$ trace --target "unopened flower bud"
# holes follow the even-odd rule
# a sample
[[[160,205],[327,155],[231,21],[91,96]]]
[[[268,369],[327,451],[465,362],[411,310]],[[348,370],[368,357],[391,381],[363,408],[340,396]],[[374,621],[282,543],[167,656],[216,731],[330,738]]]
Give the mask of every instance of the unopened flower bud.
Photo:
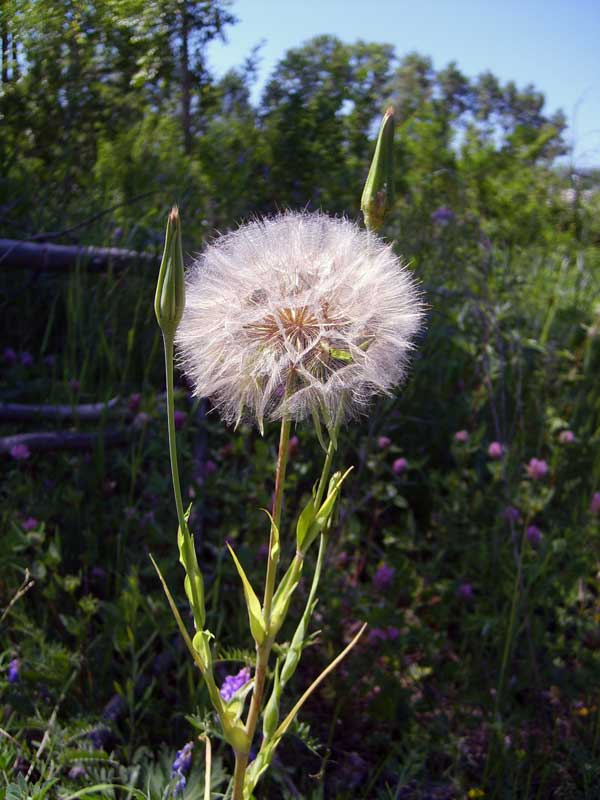
[[[178,208],[173,207],[168,217],[165,239],[165,246],[160,268],[155,297],[155,311],[158,323],[166,337],[173,337],[183,314],[185,303],[185,285],[180,220]]]
[[[386,215],[394,204],[394,148],[393,144],[394,132],[394,109],[390,105],[386,110],[380,128],[373,158],[361,199],[361,207],[367,229],[372,230],[378,229],[382,224]]]

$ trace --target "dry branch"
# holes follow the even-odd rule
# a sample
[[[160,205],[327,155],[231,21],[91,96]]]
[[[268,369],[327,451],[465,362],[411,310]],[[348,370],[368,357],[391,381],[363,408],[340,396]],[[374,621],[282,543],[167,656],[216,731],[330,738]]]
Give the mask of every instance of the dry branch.
[[[116,248],[91,247],[60,245],[45,243],[41,244],[8,239],[0,239],[0,266],[10,269],[33,269],[39,271],[51,271],[66,272],[80,265],[85,266],[88,271],[103,271],[109,268],[120,270],[131,266],[142,265],[154,269],[158,268],[159,258],[152,254]]]
[[[92,449],[101,443],[105,447],[122,445],[129,441],[133,433],[132,429],[115,429],[99,433],[57,432],[35,432],[19,434],[0,438],[0,453],[9,453],[16,445],[25,445],[30,451],[41,450],[85,450]]]
[[[59,420],[65,419],[96,420],[106,414],[119,412],[123,414],[127,413],[125,409],[118,407],[119,398],[115,397],[106,402],[72,405],[23,404],[17,403],[0,403],[0,420],[13,420],[20,421],[41,418]]]

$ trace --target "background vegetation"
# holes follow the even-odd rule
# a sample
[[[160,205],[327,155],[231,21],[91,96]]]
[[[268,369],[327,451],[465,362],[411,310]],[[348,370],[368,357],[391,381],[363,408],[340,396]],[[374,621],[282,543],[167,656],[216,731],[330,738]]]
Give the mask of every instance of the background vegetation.
[[[284,55],[255,105],[250,100],[259,52],[217,81],[206,67],[206,45],[236,22],[226,2],[131,0],[4,0],[0,20],[2,57],[0,111],[0,235],[8,239],[124,247],[157,253],[169,205],[180,203],[188,253],[198,252],[204,240],[254,214],[306,207],[356,217],[379,115],[390,101],[396,108],[397,203],[386,230],[424,285],[431,311],[410,382],[399,398],[380,402],[348,432],[338,463],[357,467],[345,489],[318,613],[319,635],[297,674],[296,687],[304,686],[353,633],[360,619],[370,622],[368,637],[307,707],[259,796],[320,798],[596,798],[600,796],[600,601],[597,582],[600,527],[600,239],[598,174],[563,167],[565,118],[545,114],[543,96],[533,88],[503,84],[490,73],[468,80],[455,63],[436,71],[426,56],[397,54],[390,45],[319,37]],[[92,796],[84,787],[113,782],[158,798],[175,789],[171,767],[177,748],[211,726],[207,698],[180,642],[148,557],[151,550],[184,604],[167,462],[161,348],[152,308],[154,265],[92,273],[83,264],[62,274],[1,266],[2,400],[67,405],[121,399],[96,421],[0,421],[2,436],[30,430],[121,431],[116,447],[101,438],[88,450],[13,451],[0,456],[3,479],[0,498],[0,797],[21,798]],[[246,662],[245,619],[236,575],[225,555],[225,539],[233,539],[247,571],[263,574],[267,531],[259,508],[269,504],[277,431],[226,430],[204,404],[192,403],[182,382],[179,397],[182,472],[190,499],[199,557],[208,578],[209,623],[222,644],[222,679]],[[291,460],[287,524],[310,487],[321,456],[310,428],[298,427]],[[231,763],[215,737],[214,793],[225,792]],[[200,792],[203,747],[197,742],[185,796]]]

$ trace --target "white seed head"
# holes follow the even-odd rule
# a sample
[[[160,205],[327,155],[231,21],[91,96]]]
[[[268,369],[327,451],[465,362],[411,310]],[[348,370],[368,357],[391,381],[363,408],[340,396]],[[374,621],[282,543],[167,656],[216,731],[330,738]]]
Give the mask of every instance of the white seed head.
[[[263,418],[301,420],[315,411],[327,421],[341,413],[348,418],[365,408],[373,394],[386,394],[402,381],[414,337],[422,321],[423,309],[414,279],[389,245],[351,222],[318,213],[287,213],[268,219],[254,221],[216,239],[190,267],[187,274],[185,311],[176,335],[179,362],[193,383],[195,396],[210,398],[226,421],[236,423],[242,419],[255,419],[262,430]]]

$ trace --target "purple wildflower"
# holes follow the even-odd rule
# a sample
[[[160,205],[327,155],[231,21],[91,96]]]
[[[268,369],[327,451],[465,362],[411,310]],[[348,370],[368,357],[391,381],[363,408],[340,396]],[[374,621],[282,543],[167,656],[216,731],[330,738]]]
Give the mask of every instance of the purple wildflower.
[[[520,510],[513,506],[508,506],[503,510],[502,515],[507,522],[511,523],[517,523],[520,519]]]
[[[446,206],[441,206],[433,212],[432,212],[431,216],[431,220],[435,223],[446,225],[455,219],[456,216],[453,210]]]
[[[16,460],[25,460],[29,458],[31,454],[30,449],[24,444],[15,444],[10,450],[10,455]]]
[[[175,796],[183,794],[186,786],[186,780],[185,776],[181,775],[174,788],[173,793]]]
[[[113,740],[113,736],[108,728],[100,726],[91,731],[89,734],[92,744],[95,749],[108,751]]]
[[[192,752],[194,745],[193,741],[188,741],[181,750],[178,751],[172,765],[172,775],[182,775],[189,772],[191,766]]]
[[[408,463],[406,458],[401,457],[396,459],[393,463],[392,467],[393,471],[396,475],[401,475],[407,469]]]
[[[118,720],[126,712],[126,703],[120,695],[116,694],[115,693],[106,705],[102,713],[103,718],[107,720],[114,721]]]
[[[526,531],[526,536],[528,540],[532,547],[537,548],[539,545],[543,537],[542,531],[538,527],[534,525],[529,525]]]
[[[474,593],[473,589],[472,584],[466,582],[459,585],[457,592],[458,597],[463,600],[468,600],[472,599]]]
[[[294,435],[289,439],[288,446],[288,456],[293,457],[297,450],[299,445],[299,440],[298,436]]]
[[[244,667],[235,675],[230,675],[225,678],[220,690],[221,697],[228,703],[238,691],[250,681],[250,671],[248,667]]]
[[[26,367],[31,366],[33,363],[33,359],[32,355],[28,352],[27,351],[23,351],[20,355],[20,360],[22,365]]]
[[[19,682],[20,678],[20,660],[17,658],[13,658],[9,663],[7,674],[7,679],[9,683],[15,684]]]
[[[133,427],[138,430],[143,430],[150,421],[151,418],[149,414],[145,412],[140,412],[136,414],[136,415],[132,423]]]
[[[488,451],[488,456],[492,459],[497,460],[501,459],[504,453],[504,446],[499,442],[495,441],[489,444]]]
[[[13,348],[8,347],[4,349],[3,356],[4,361],[7,366],[14,366],[17,360],[17,354]]]
[[[467,443],[470,437],[467,430],[458,430],[454,435],[454,440],[459,443]]]
[[[82,765],[75,765],[69,770],[68,775],[69,779],[74,780],[85,777],[87,775],[86,771]]]
[[[600,492],[595,492],[592,497],[590,506],[590,510],[592,514],[600,514]]]
[[[204,476],[208,476],[215,473],[218,468],[215,462],[209,459],[204,463],[203,468]]]
[[[382,563],[377,569],[373,576],[372,580],[374,588],[378,591],[385,591],[391,584],[396,570],[385,563]]]
[[[179,410],[174,410],[174,424],[176,430],[181,430],[184,426],[187,419],[187,413],[183,411]]]
[[[27,517],[22,523],[22,528],[27,532],[33,530],[37,527],[39,523],[37,519],[32,517]]]
[[[134,393],[129,396],[128,403],[128,408],[130,412],[134,413],[138,413],[141,403],[141,393]]]
[[[548,465],[544,460],[540,460],[536,458],[532,458],[526,467],[528,477],[534,480],[540,480],[546,476],[548,472]]]
[[[377,444],[378,442],[378,447],[383,450],[388,448],[391,443],[391,439],[387,436],[383,435],[379,437],[378,436]]]
[[[570,430],[562,430],[559,435],[559,442],[562,444],[570,444],[574,442],[575,438],[574,433]]]

